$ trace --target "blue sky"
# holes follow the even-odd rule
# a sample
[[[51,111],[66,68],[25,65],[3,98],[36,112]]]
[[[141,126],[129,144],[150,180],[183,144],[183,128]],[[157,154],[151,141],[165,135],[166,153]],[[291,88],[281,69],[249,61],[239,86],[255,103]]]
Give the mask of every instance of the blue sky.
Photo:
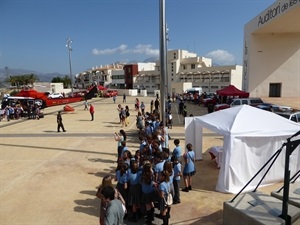
[[[69,68],[68,51],[66,47],[68,37],[72,38],[72,73],[76,74],[90,68],[117,62],[143,61],[149,57],[159,56],[159,0],[0,0],[0,68],[26,69],[45,73],[58,72],[64,74],[69,74]],[[238,64],[242,65],[243,41],[244,25],[274,2],[276,0],[166,0],[166,20],[169,31],[170,42],[168,44],[168,49],[184,49],[202,56],[212,58],[213,62],[221,65]]]

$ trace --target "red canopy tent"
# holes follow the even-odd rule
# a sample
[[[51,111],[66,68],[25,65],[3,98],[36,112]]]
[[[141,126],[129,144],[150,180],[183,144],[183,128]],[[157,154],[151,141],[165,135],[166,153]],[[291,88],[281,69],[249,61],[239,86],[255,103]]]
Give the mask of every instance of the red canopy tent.
[[[216,91],[217,95],[222,96],[239,96],[241,98],[247,98],[249,97],[249,93],[248,92],[242,91],[237,88],[233,85],[230,85],[222,89]]]

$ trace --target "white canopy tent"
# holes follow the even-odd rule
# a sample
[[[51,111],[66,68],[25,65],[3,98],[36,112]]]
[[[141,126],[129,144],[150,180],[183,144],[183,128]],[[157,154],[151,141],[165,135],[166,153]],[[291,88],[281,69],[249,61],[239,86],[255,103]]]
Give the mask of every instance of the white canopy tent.
[[[220,169],[216,190],[221,192],[238,193],[244,186],[259,170],[283,144],[291,136],[300,130],[300,125],[275,114],[270,112],[246,105],[242,105],[197,117],[187,117],[185,120],[185,133],[186,143],[191,143],[196,153],[196,159],[202,159],[202,131],[203,127],[224,136],[223,149],[222,165]],[[285,158],[285,147],[283,150],[262,183],[264,185],[282,181],[284,176]],[[290,164],[291,176],[300,169],[299,151],[300,149],[299,145],[290,157]],[[259,182],[267,168],[262,172],[244,191],[253,190]]]

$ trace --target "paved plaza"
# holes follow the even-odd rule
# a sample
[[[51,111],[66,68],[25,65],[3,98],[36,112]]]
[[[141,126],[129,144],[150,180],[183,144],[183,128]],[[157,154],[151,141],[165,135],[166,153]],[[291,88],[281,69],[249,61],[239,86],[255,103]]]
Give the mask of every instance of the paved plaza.
[[[83,102],[70,104],[76,111],[62,114],[64,125],[67,132],[57,133],[56,115],[58,110],[63,110],[63,105],[44,109],[45,118],[38,120],[29,120],[25,119],[7,122],[3,119],[0,124],[0,225],[7,225],[98,225],[100,201],[95,196],[96,190],[102,179],[107,173],[114,174],[116,166],[117,144],[113,137],[113,133],[121,129],[118,116],[117,107],[111,98],[97,98],[89,100],[95,107],[95,120],[91,121],[90,113],[84,110]],[[188,193],[181,191],[181,204],[172,205],[170,224],[183,225],[212,224],[221,225],[223,221],[223,202],[231,199],[235,195],[216,192],[215,188],[219,171],[211,162],[207,149],[214,145],[222,145],[222,137],[205,129],[204,132],[203,160],[196,162],[197,173],[193,178],[193,190]],[[127,97],[127,104],[130,109],[130,125],[124,128],[128,135],[127,145],[132,152],[138,149],[137,131],[135,124],[134,97]],[[174,125],[170,132],[171,137],[180,139],[182,148],[186,144],[184,140],[184,128],[182,115],[176,115],[178,103],[173,103],[172,109],[173,113]],[[187,103],[188,113],[195,116],[206,114],[207,108]],[[269,193],[282,185],[278,184],[260,189]],[[150,101],[155,97],[140,97],[140,101],[145,101],[146,107],[150,108]],[[143,218],[136,223],[124,222],[128,225],[135,224],[143,224]],[[118,97],[116,102],[124,105],[122,97]],[[161,224],[163,221],[156,219],[153,224]],[[170,150],[174,148],[173,141],[170,141]]]

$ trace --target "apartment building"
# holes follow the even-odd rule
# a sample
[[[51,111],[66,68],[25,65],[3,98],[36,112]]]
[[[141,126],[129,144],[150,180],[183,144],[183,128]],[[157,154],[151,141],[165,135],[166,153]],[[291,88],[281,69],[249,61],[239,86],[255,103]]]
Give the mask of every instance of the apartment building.
[[[212,66],[212,59],[198,56],[194,53],[189,52],[185,50],[169,50],[167,56],[167,70],[166,89],[168,93],[181,93],[185,91],[186,87],[202,87],[203,91],[210,92],[214,92],[231,84],[240,89],[242,88],[242,66],[238,65],[216,66]],[[95,82],[114,89],[128,89],[147,90],[147,94],[153,94],[161,88],[160,75],[160,62],[151,63],[142,63],[110,65],[93,69],[82,73],[76,77],[76,84],[86,87]],[[184,85],[187,83],[192,85]]]
[[[169,50],[167,56],[167,63],[168,61],[167,70],[166,88],[169,93],[181,93],[185,91],[185,87],[184,83],[192,83],[192,87],[202,87],[204,92],[214,92],[227,86],[230,84],[234,85],[241,90],[242,86],[242,66],[237,65],[221,66],[212,66],[212,60],[208,58],[198,56],[194,53],[189,52],[185,50]],[[156,90],[160,90],[160,64],[158,61],[153,70],[147,70],[139,71],[134,87],[137,87],[147,89],[147,92],[151,94]]]

